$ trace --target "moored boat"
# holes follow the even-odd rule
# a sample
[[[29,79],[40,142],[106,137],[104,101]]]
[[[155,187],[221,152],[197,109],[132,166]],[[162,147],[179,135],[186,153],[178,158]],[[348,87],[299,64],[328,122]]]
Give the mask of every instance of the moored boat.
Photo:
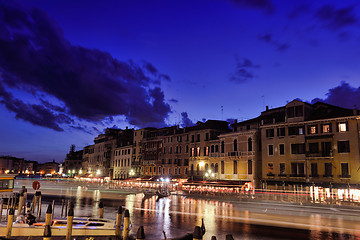
[[[72,236],[108,236],[115,235],[115,220],[96,218],[76,217],[73,219],[72,230]],[[11,236],[43,236],[44,232],[45,224],[44,222],[39,222],[29,225],[23,221],[20,220],[13,223],[12,231]],[[65,236],[67,229],[67,219],[53,219],[51,226],[51,236]],[[0,235],[3,236],[6,234],[7,223],[0,223]]]

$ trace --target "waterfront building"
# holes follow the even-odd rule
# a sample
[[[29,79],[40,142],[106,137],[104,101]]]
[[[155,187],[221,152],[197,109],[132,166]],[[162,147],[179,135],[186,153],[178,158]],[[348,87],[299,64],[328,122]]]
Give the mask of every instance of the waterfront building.
[[[142,129],[134,130],[133,143],[134,148],[133,151],[131,163],[132,167],[131,172],[132,177],[141,177],[142,173],[141,171],[143,156],[143,141],[147,131],[154,130],[154,128],[144,128]]]
[[[179,128],[179,126],[174,126],[170,128],[168,134],[163,137],[163,147],[161,157],[161,162],[158,167],[158,171],[162,177],[177,178],[187,178],[189,169],[189,140],[188,133],[186,133],[186,128]]]
[[[266,109],[261,115],[262,157],[262,175],[263,185],[271,186],[286,185],[302,185],[347,186],[360,183],[360,157],[359,148],[360,140],[359,136],[360,116],[356,110],[342,108],[320,102],[313,104],[306,103],[298,100],[294,100],[284,106],[273,109]]]
[[[41,175],[51,174],[53,175],[58,173],[59,171],[59,163],[56,163],[54,159],[52,162],[47,162],[42,164],[38,164],[36,173],[37,172]]]
[[[143,178],[150,178],[161,175],[161,170],[158,168],[161,167],[161,163],[163,147],[163,137],[169,135],[169,131],[173,128],[163,128],[159,129],[153,128],[149,128],[143,133],[144,135],[142,147],[142,155],[141,172]]]
[[[239,181],[240,185],[250,184],[251,187],[259,186],[259,179],[261,176],[261,154],[259,149],[260,133],[260,122],[258,118],[240,122],[235,121],[231,126],[233,132],[221,134],[219,137],[219,143],[211,144],[211,153],[215,152],[216,156],[211,159],[211,171],[215,172],[215,179],[231,181]],[[218,150],[220,145],[220,151]]]
[[[116,180],[128,179],[132,174],[131,170],[132,168],[132,161],[135,147],[132,145],[127,145],[119,147],[118,147],[114,149],[114,153],[113,168],[113,179]]]
[[[95,144],[88,146],[84,147],[83,158],[83,167],[85,167],[88,176],[97,177],[113,177],[113,164],[112,166],[114,155],[114,149],[117,147],[132,144],[133,138],[133,129],[126,128],[125,130],[119,129],[114,129],[106,128],[105,133],[97,136],[94,140]]]
[[[204,180],[209,170],[210,170],[216,173],[216,160],[210,157],[211,147],[210,143],[214,144],[213,141],[218,139],[219,135],[230,131],[229,127],[229,123],[225,121],[213,120],[209,120],[205,122],[197,122],[196,126],[189,127],[185,129],[186,136],[185,141],[187,142],[185,152],[188,148],[189,165],[190,167],[189,172],[189,176],[193,180]],[[219,178],[218,174],[215,178]]]
[[[82,167],[83,157],[83,150],[75,151],[75,145],[71,145],[69,153],[66,156],[64,163],[63,169],[63,173],[67,174],[70,176],[78,175],[82,175],[83,173]]]
[[[24,158],[20,158],[9,156],[0,156],[0,173],[12,173],[17,174],[25,172],[25,162]]]

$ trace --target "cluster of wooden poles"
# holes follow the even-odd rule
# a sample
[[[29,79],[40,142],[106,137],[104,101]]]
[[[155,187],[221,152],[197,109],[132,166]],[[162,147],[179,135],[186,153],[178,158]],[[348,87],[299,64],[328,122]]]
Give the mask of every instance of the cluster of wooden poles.
[[[14,221],[15,209],[17,207],[17,216],[24,214],[29,211],[34,215],[37,208],[37,218],[39,219],[41,215],[41,191],[36,191],[32,201],[27,204],[27,190],[24,186],[20,191],[18,204],[16,207],[17,199],[15,195],[8,198],[7,207],[7,220],[6,239],[11,237],[12,226]],[[115,230],[115,234],[110,237],[115,237],[116,240],[129,240],[130,224],[130,215],[129,210],[120,206],[117,212]],[[66,240],[72,240],[72,228],[74,216],[74,206],[73,202],[63,200],[61,210],[61,218],[63,217],[65,209],[65,215],[67,212]],[[44,232],[43,235],[43,240],[51,240],[51,226],[53,218],[53,212],[55,201],[49,204],[46,212]],[[202,218],[202,226],[196,226],[193,233],[193,240],[202,240],[205,233],[205,226]],[[136,236],[136,240],[145,240],[145,234],[144,227],[140,226],[137,231]],[[104,212],[104,207],[102,201],[99,204],[99,218],[103,218]],[[0,199],[0,221],[1,223],[4,199]],[[231,234],[226,235],[226,240],[234,240]],[[216,240],[216,236],[212,236],[210,240]],[[122,218],[123,220],[123,231],[121,228]],[[163,232],[165,240],[167,240],[165,232]]]

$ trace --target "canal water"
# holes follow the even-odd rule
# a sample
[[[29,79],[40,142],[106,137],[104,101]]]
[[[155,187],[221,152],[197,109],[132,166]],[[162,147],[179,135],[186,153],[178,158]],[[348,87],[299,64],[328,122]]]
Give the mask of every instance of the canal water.
[[[122,206],[129,210],[132,227],[131,234],[135,234],[138,226],[144,226],[146,239],[153,240],[164,239],[163,231],[167,238],[173,238],[180,237],[193,232],[195,226],[200,226],[203,218],[206,228],[206,232],[203,239],[207,240],[214,236],[218,239],[225,239],[226,234],[231,234],[236,239],[263,240],[286,239],[309,239],[313,240],[330,239],[360,239],[360,224],[360,209],[337,209],[307,206],[307,207],[281,203],[270,202],[232,201],[219,198],[210,200],[180,195],[172,195],[167,198],[156,199],[156,195],[145,200],[143,193],[127,188],[110,189],[108,185],[78,182],[52,181],[40,181],[43,205],[42,212],[44,216],[48,204],[55,200],[54,218],[60,217],[62,200],[71,200],[75,206],[75,216],[98,216],[98,205],[100,201],[104,204],[104,218],[115,219],[118,207]],[[31,188],[33,180],[16,180],[14,192],[18,192],[22,186],[26,186],[29,194],[28,202],[30,201],[34,192]],[[312,230],[301,230],[305,226]],[[298,226],[299,230],[291,228]]]

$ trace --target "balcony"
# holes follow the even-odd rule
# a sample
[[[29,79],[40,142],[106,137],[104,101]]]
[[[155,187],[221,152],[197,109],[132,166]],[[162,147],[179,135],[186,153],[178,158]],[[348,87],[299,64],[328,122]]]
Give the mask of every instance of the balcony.
[[[325,152],[314,153],[306,152],[306,155],[305,155],[307,159],[332,159],[334,158],[331,153],[323,153]]]
[[[350,180],[351,176],[352,175],[347,174],[345,175],[339,175],[339,178],[349,178]]]

